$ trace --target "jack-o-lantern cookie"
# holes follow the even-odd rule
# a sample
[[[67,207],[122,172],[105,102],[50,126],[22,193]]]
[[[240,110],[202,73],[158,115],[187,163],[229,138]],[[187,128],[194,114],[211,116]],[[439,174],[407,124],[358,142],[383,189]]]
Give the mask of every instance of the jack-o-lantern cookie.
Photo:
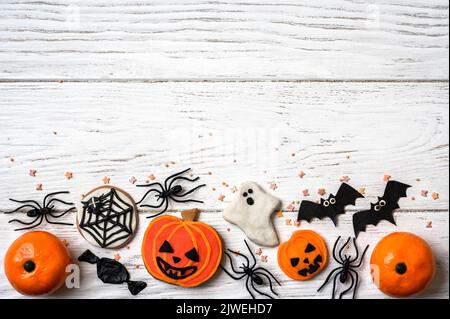
[[[211,278],[214,274],[219,266],[222,254],[222,245],[220,237],[212,227],[202,222],[196,221],[199,211],[196,209],[182,212],[182,219],[172,216],[164,216],[156,218],[150,223],[145,233],[142,245],[142,255],[145,266],[151,275],[157,279],[168,283],[186,287],[191,287],[199,285]]]
[[[104,248],[119,248],[127,244],[133,237],[136,231],[138,224],[138,211],[135,203],[132,197],[124,191],[114,186],[105,185],[94,189],[85,195],[84,195],[78,208],[77,217],[77,225],[80,232],[85,239],[92,244]]]
[[[322,237],[313,231],[309,230],[301,230],[294,232],[289,240],[281,244],[278,250],[278,262],[280,267],[286,275],[293,279],[303,281],[311,279],[322,271],[326,265],[327,261],[327,247]]]
[[[427,287],[433,278],[435,273],[435,260],[432,252],[428,244],[421,238],[413,234],[405,232],[394,232],[383,238],[376,246],[371,256],[371,273],[373,281],[381,291],[388,295],[398,297],[404,297],[419,293]]]

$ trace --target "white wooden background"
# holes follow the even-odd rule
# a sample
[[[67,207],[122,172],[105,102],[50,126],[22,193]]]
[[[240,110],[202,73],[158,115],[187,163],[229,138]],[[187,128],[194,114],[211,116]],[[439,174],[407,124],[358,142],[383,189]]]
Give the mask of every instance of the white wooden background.
[[[295,218],[301,199],[318,199],[318,187],[335,193],[343,176],[347,175],[355,188],[366,187],[366,197],[339,219],[339,227],[335,228],[329,220],[302,223],[300,228],[316,230],[325,238],[330,250],[337,236],[352,235],[351,215],[357,209],[363,209],[384,190],[384,174],[413,186],[395,214],[398,227],[385,222],[359,235],[359,246],[371,245],[361,270],[359,298],[385,298],[370,281],[368,260],[375,243],[385,235],[396,230],[410,231],[424,237],[430,244],[437,258],[437,276],[423,298],[449,298],[449,171],[448,0],[399,0],[369,1],[226,0],[220,1],[177,0],[165,1],[87,0],[75,1],[0,0],[0,199],[0,211],[14,208],[8,197],[40,199],[48,191],[71,190],[74,198],[100,184],[105,176],[137,198],[144,192],[128,182],[132,176],[143,182],[152,173],[160,181],[171,173],[190,167],[208,186],[196,195],[203,200],[201,220],[213,225],[223,238],[225,247],[244,251],[242,231],[222,220],[221,211],[232,198],[232,187],[245,180],[258,181],[283,200],[284,216],[273,219],[281,239],[286,240],[297,227],[286,223]],[[145,271],[140,256],[140,244],[148,221],[143,211],[138,234],[128,247],[118,250],[94,249],[80,237],[75,227],[42,226],[67,241],[74,258],[89,247],[98,255],[109,257],[119,254],[135,280],[145,280],[149,286],[136,298],[248,298],[243,282],[233,281],[220,271],[213,279],[200,287],[189,289],[172,286],[155,280]],[[309,282],[293,282],[278,269],[275,249],[262,248],[269,261],[261,265],[275,273],[283,284],[277,290],[282,298],[329,298],[330,286],[322,293],[315,292],[335,263]],[[130,298],[126,287],[100,284],[95,275],[95,267],[82,263],[81,289],[62,290],[53,296],[64,298]],[[19,234],[8,221],[10,217],[0,213],[0,264],[8,247]],[[0,266],[0,298],[22,298],[9,285]],[[177,214],[184,206],[173,206],[170,213]],[[73,179],[66,180],[65,171],[73,171]],[[29,169],[37,170],[35,178],[28,175]],[[36,184],[42,184],[44,191],[35,191]],[[302,196],[305,189],[309,189],[310,197]],[[428,190],[428,197],[422,197],[422,190]]]

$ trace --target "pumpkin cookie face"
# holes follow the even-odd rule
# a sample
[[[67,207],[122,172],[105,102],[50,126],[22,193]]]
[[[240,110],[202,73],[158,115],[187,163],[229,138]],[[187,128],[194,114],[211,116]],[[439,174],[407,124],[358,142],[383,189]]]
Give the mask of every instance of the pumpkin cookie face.
[[[432,251],[426,242],[421,238],[413,234],[405,232],[395,232],[383,238],[374,249],[371,258],[371,275],[374,282],[381,291],[388,295],[399,297],[406,297],[420,292],[426,288],[434,276],[435,270],[435,260]]]
[[[5,273],[12,286],[21,294],[34,296],[48,294],[52,293],[61,287],[64,283],[67,275],[66,268],[71,262],[71,258],[64,244],[55,236],[47,232],[41,231],[33,231],[24,234],[15,240],[6,253],[4,261]]]
[[[77,220],[77,226],[82,236],[91,244],[103,248],[119,248],[124,246],[134,237],[138,224],[138,213],[136,205],[132,197],[124,191],[116,187],[106,185],[94,189],[87,194],[82,198],[80,207],[78,207]]]
[[[172,216],[164,216],[154,219],[145,232],[142,248],[142,256],[146,267],[150,274],[154,277],[165,282],[185,287],[190,287],[199,285],[212,277],[218,268],[222,254],[222,245],[220,237],[214,229],[205,223],[195,221],[198,210],[182,212],[183,219]]]
[[[295,280],[305,281],[311,279],[322,271],[326,265],[327,261],[327,248],[325,243],[321,236],[310,230],[301,230],[294,232],[289,240],[281,244],[278,250],[278,262],[280,267],[286,275]]]

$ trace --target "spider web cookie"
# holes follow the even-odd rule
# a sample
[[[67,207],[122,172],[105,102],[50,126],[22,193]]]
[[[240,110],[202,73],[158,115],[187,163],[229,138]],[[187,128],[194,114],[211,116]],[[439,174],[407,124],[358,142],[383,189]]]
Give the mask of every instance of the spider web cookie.
[[[88,193],[81,201],[81,205],[77,215],[77,222],[78,228],[83,237],[89,242],[94,245],[103,248],[118,248],[123,246],[129,242],[134,235],[137,228],[138,220],[137,208],[131,196],[122,190],[118,188],[110,186],[101,186]]]

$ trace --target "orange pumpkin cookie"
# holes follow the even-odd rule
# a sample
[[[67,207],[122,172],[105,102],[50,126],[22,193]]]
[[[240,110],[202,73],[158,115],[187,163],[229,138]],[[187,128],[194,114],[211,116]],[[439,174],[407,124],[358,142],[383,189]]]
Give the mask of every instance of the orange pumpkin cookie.
[[[424,290],[433,278],[435,271],[435,260],[432,251],[426,242],[421,238],[413,234],[405,232],[394,232],[385,237],[378,243],[373,252],[371,258],[371,273],[373,281],[381,291],[388,295],[399,297],[404,297],[412,295]]]
[[[31,231],[21,236],[15,240],[9,248],[5,256],[4,263],[6,275],[12,286],[20,293],[26,295],[37,295],[50,294],[60,288],[64,283],[67,275],[66,268],[71,262],[71,258],[66,247],[56,236],[44,231]]]
[[[278,263],[280,267],[286,275],[293,279],[303,281],[311,279],[322,271],[326,265],[327,261],[327,247],[322,237],[315,232],[310,230],[301,230],[294,232],[289,240],[281,244],[278,250]]]
[[[142,255],[144,263],[147,269],[152,276],[162,281],[173,284],[185,287],[191,287],[199,285],[212,277],[219,266],[222,254],[222,245],[220,237],[212,227],[204,223],[196,221],[199,212],[197,209],[182,212],[182,219],[172,216],[164,216],[156,218],[149,225],[145,233],[142,246]]]

